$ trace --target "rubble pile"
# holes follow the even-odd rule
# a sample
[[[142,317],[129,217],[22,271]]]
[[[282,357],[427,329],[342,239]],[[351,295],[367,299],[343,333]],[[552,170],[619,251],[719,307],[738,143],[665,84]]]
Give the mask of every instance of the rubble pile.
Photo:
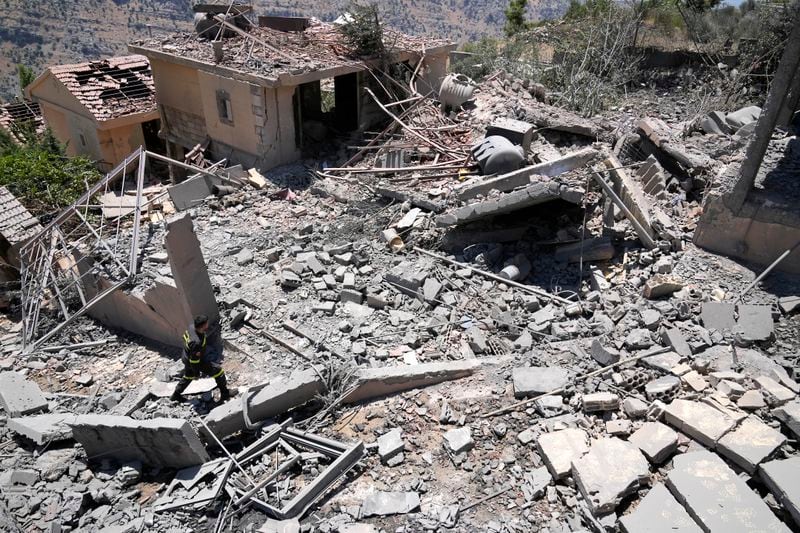
[[[292,165],[262,173],[229,168],[224,182],[204,178],[197,201],[181,201],[189,186],[173,185],[164,218],[170,225],[188,212],[220,310],[226,372],[240,396],[218,406],[213,400],[213,380],[198,380],[185,392],[192,400],[183,406],[168,401],[181,368],[176,352],[81,317],[57,337],[60,346],[25,354],[18,343],[19,326],[4,318],[0,383],[2,469],[0,519],[27,531],[324,531],[651,531],[655,524],[679,531],[790,531],[799,527],[797,477],[800,407],[797,362],[796,279],[773,272],[784,288],[781,299],[751,283],[756,273],[690,244],[705,187],[720,164],[704,154],[702,135],[679,136],[680,126],[645,116],[583,119],[538,101],[542,90],[497,76],[475,89],[473,101],[447,111],[420,94],[394,108],[388,129],[354,150],[342,148],[336,166]],[[140,286],[178,276],[160,246],[168,234],[166,222],[154,216],[141,249]],[[486,137],[509,140],[518,159],[495,140],[487,156]],[[490,156],[501,170],[485,172]]]

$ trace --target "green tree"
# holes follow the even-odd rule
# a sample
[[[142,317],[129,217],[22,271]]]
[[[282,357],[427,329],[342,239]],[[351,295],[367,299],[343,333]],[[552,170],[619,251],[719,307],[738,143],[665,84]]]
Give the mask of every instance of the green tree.
[[[33,69],[23,64],[17,64],[17,71],[20,88],[20,96],[24,96],[24,90],[28,85],[34,81],[36,77]]]
[[[528,25],[526,19],[526,12],[527,0],[510,0],[509,4],[505,11],[506,22],[504,28],[506,36],[510,37],[527,29]]]

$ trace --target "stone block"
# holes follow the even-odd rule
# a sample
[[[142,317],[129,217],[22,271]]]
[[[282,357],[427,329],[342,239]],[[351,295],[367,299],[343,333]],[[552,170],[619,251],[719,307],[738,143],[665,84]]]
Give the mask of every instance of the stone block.
[[[700,317],[703,325],[707,330],[729,331],[733,328],[736,322],[734,317],[735,307],[733,304],[725,302],[715,302],[703,302],[701,306],[701,313]]]
[[[678,399],[667,405],[664,411],[665,421],[672,426],[693,438],[705,446],[713,449],[717,441],[735,426],[736,421],[727,414],[722,412],[707,404]]]
[[[620,524],[624,533],[703,533],[703,531],[663,484],[657,483],[638,504],[632,512],[620,518]]]
[[[666,483],[671,493],[687,510],[704,531],[711,533],[755,532],[766,533],[790,533],[789,528],[779,521],[762,499],[716,454],[706,451],[697,451],[676,456],[673,462],[674,468],[669,474]]]
[[[760,342],[770,340],[774,334],[774,325],[771,306],[761,305],[742,304],[738,306],[739,317],[735,330],[737,338],[747,342]]]
[[[597,393],[585,394],[582,398],[582,405],[583,411],[588,413],[592,412],[607,411],[613,411],[619,409],[619,396],[615,394],[607,392],[595,392]]]
[[[357,304],[361,304],[363,300],[363,294],[359,291],[351,289],[344,289],[340,291],[339,298],[341,302],[352,302]]]
[[[771,378],[766,376],[759,376],[753,380],[764,394],[767,403],[771,406],[778,406],[783,405],[795,398],[795,393],[790,390]]]
[[[553,478],[557,480],[570,474],[573,461],[578,459],[588,452],[589,448],[587,442],[588,436],[585,431],[578,429],[566,429],[544,434],[537,439],[537,448]]]
[[[572,377],[572,373],[564,368],[556,367],[518,367],[513,369],[512,376],[515,398],[523,398],[529,396],[534,396],[552,391],[566,386],[570,381]]]
[[[628,397],[623,402],[622,406],[623,410],[628,417],[632,419],[643,418],[647,414],[648,406],[646,403],[636,398]]]
[[[793,432],[797,438],[800,438],[800,402],[794,401],[772,410],[771,414],[785,424],[789,430]]]
[[[622,499],[632,493],[649,480],[650,471],[647,461],[637,447],[617,438],[603,438],[594,442],[587,453],[583,457],[573,460],[572,465],[573,476],[580,491],[594,514],[599,515],[613,512]]]
[[[180,419],[158,418],[147,420],[136,420],[129,417],[106,415],[80,415],[70,422],[74,439],[81,444],[90,460],[110,459],[120,462],[138,461],[146,465],[163,468],[181,468],[201,464],[209,460],[208,454],[194,429],[187,421]]]
[[[393,429],[377,438],[378,452],[382,463],[386,464],[386,462],[403,452],[405,448],[405,444],[402,438],[402,428],[393,428]]]
[[[25,378],[23,375],[16,372],[2,372],[0,375],[0,404],[9,417],[19,417],[48,409],[48,403],[42,392],[36,383]]]
[[[75,415],[59,413],[52,413],[19,418],[12,418],[8,420],[8,428],[16,433],[24,436],[36,443],[38,445],[42,445],[53,441],[64,440],[72,438],[72,433],[69,422],[75,419]]]
[[[675,393],[679,391],[681,386],[681,379],[675,376],[670,375],[666,375],[651,381],[645,385],[645,392],[648,399],[651,400],[658,399],[663,401],[672,397]]]
[[[778,431],[770,427],[755,417],[751,416],[742,421],[739,426],[722,437],[717,444],[717,451],[750,474],[754,474],[758,465],[769,458],[786,442],[786,438]]]
[[[737,406],[741,409],[753,411],[766,407],[766,403],[761,392],[756,390],[751,390],[745,392],[737,401]]]
[[[667,460],[677,449],[678,443],[678,434],[673,430],[664,424],[657,422],[647,422],[628,438],[628,441],[635,445],[642,451],[649,461],[655,464],[660,464]]]
[[[471,436],[471,429],[465,426],[460,428],[448,430],[444,435],[448,448],[455,454],[463,453],[470,450],[474,446],[474,442]]]
[[[763,464],[759,467],[760,477],[779,503],[789,512],[796,525],[800,526],[800,457],[796,456],[787,459],[771,461]]]

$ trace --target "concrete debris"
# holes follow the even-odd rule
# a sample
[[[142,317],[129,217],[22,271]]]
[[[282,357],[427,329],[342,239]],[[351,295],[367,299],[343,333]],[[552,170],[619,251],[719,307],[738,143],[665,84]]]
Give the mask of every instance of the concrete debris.
[[[676,292],[682,289],[684,285],[680,280],[672,276],[664,274],[656,274],[646,282],[645,282],[642,294],[645,298],[652,299],[658,299]]]
[[[674,460],[674,468],[668,475],[666,483],[674,497],[683,505],[704,531],[752,531],[789,533],[789,528],[779,521],[762,499],[715,454],[707,451],[696,451],[678,455]]]
[[[650,475],[648,463],[640,451],[634,446],[618,438],[604,438],[593,442],[588,452],[580,458],[573,460],[572,471],[578,488],[594,514],[599,515],[613,511],[623,498],[634,492],[643,484],[647,483]]]
[[[390,460],[399,455],[402,455],[402,453],[405,448],[405,444],[402,438],[402,428],[395,428],[377,438],[378,448],[378,453],[383,463],[385,464]]]
[[[794,401],[772,410],[772,415],[785,424],[789,430],[793,432],[796,437],[800,438],[800,402]]]
[[[373,516],[383,516],[399,514],[404,514],[412,512],[419,508],[420,504],[419,494],[416,492],[387,492],[377,491],[368,495],[361,505],[361,510],[360,515],[365,518]]]
[[[447,431],[444,436],[448,447],[454,454],[459,454],[470,450],[475,445],[471,435],[471,429],[468,427],[461,427],[463,428],[454,429]]]
[[[514,388],[514,394],[516,398],[522,398],[546,393],[562,387],[568,384],[572,376],[571,372],[565,369],[557,367],[519,367],[512,370],[512,377]]]
[[[770,427],[755,417],[751,416],[744,420],[732,431],[723,436],[718,442],[717,451],[750,474],[754,474],[758,465],[769,458],[786,442],[786,438],[778,431]]]
[[[755,342],[762,342],[771,339],[774,333],[774,323],[772,317],[772,311],[769,306],[759,305],[739,305],[737,310],[739,315],[734,332],[738,340],[744,343],[749,344]]]
[[[606,392],[596,392],[598,393],[587,394],[582,397],[582,407],[585,412],[614,411],[619,408],[619,397],[618,395]]]
[[[620,518],[620,524],[624,533],[702,533],[702,530],[679,502],[674,498],[663,484],[657,483],[646,495],[632,512]]]
[[[733,328],[736,322],[734,317],[735,309],[735,305],[724,302],[703,302],[702,304],[700,317],[703,325],[707,330],[729,331]]]
[[[0,375],[0,405],[9,417],[18,417],[34,413],[41,411],[48,410],[48,403],[37,384],[27,379],[17,372],[2,372]]]
[[[800,525],[800,457],[795,456],[787,459],[771,461],[761,464],[759,468],[759,473],[766,485],[781,505],[789,511],[796,525]]]
[[[780,406],[794,399],[796,395],[793,391],[785,387],[773,379],[767,376],[759,376],[754,379],[755,384],[759,387],[764,395],[767,402],[770,406]]]
[[[135,460],[154,467],[169,468],[180,468],[204,463],[210,458],[196,432],[187,421],[178,419],[157,418],[141,421],[126,417],[107,415],[81,415],[70,421],[73,437],[82,446],[89,460],[111,459],[121,463]]]
[[[17,418],[12,418],[8,420],[8,428],[16,433],[27,437],[38,445],[43,445],[55,441],[64,440],[72,438],[72,432],[70,424],[75,419],[75,415],[55,413]]]
[[[628,441],[638,447],[651,463],[660,464],[667,460],[677,450],[678,444],[678,434],[667,426],[658,422],[646,422],[628,438]]]
[[[587,433],[579,429],[564,429],[559,431],[541,435],[536,442],[537,448],[553,478],[557,480],[570,474],[573,462],[583,456],[589,450]]]
[[[736,421],[727,414],[704,403],[694,402],[680,399],[676,399],[666,406],[664,414],[666,422],[695,439],[705,446],[713,449],[717,442],[721,438],[736,425]]]

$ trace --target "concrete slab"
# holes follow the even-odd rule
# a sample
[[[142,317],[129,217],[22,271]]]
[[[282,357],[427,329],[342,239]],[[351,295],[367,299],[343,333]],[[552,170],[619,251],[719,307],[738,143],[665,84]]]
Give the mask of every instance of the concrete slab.
[[[212,391],[217,387],[215,379],[211,378],[202,378],[200,379],[196,379],[192,381],[182,394],[187,395],[197,395]]]
[[[678,399],[667,405],[664,411],[665,421],[672,426],[693,438],[705,446],[713,449],[719,439],[734,427],[736,422],[733,418],[707,404]]]
[[[703,302],[701,305],[701,313],[700,317],[703,325],[706,329],[711,330],[724,331],[732,329],[736,323],[734,315],[735,307],[733,304],[725,302]]]
[[[788,459],[771,461],[763,464],[759,467],[760,476],[770,491],[786,510],[788,510],[795,524],[800,525],[800,457],[796,456]]]
[[[790,533],[789,528],[779,521],[762,499],[715,454],[707,451],[698,451],[675,456],[674,467],[667,477],[667,486],[675,498],[682,504],[703,530],[709,533]]]
[[[667,460],[677,449],[678,445],[678,434],[673,430],[667,426],[659,422],[646,422],[639,429],[629,436],[628,441],[636,446],[642,451],[649,461],[655,464],[660,464]]]
[[[19,418],[12,418],[8,420],[8,428],[18,434],[25,436],[37,444],[42,445],[53,441],[64,440],[72,438],[72,432],[69,423],[74,420],[76,415],[59,413],[53,413]]]
[[[519,367],[513,369],[512,376],[515,398],[522,398],[542,394],[566,386],[570,381],[572,377],[572,373],[568,370],[560,367]]]
[[[325,385],[321,377],[312,369],[302,369],[294,372],[287,378],[277,378],[261,389],[248,399],[248,418],[253,424],[287,412],[306,403],[311,400],[319,393],[323,391]],[[209,428],[218,438],[223,438],[246,428],[241,400],[235,401],[229,401],[215,408],[206,416],[205,421]]]
[[[567,476],[571,471],[573,461],[578,459],[589,451],[587,432],[579,429],[565,429],[559,431],[543,434],[537,440],[537,448],[553,478],[557,480]]]
[[[770,427],[756,417],[752,416],[742,421],[736,429],[723,436],[717,444],[717,451],[750,474],[754,474],[759,464],[771,457],[777,450],[781,446],[786,442],[786,438],[778,431]]]
[[[748,342],[757,342],[766,341],[772,338],[774,333],[774,325],[771,306],[761,305],[742,304],[738,306],[739,316],[736,327],[737,336]]]
[[[344,403],[353,403],[394,394],[398,392],[425,387],[452,380],[459,379],[472,375],[481,365],[479,360],[474,359],[441,363],[428,363],[390,367],[360,369],[357,375],[357,385],[355,389],[342,399]]]
[[[23,375],[16,372],[2,372],[0,375],[0,405],[9,417],[18,417],[46,410],[48,409],[48,403],[42,392],[36,383],[25,378]]]
[[[677,328],[672,328],[664,331],[661,339],[664,344],[671,347],[677,354],[683,357],[688,357],[692,355],[691,349],[682,332]]]
[[[800,438],[800,402],[796,401],[793,401],[771,411],[771,414],[780,420],[788,429],[794,433],[796,437]]]
[[[398,514],[405,514],[413,511],[419,508],[420,504],[420,499],[418,493],[414,492],[391,492],[375,491],[367,496],[361,506],[361,517],[384,516]]]
[[[793,391],[782,385],[770,377],[766,376],[759,376],[754,379],[754,381],[764,394],[766,402],[771,406],[780,406],[794,399],[796,395]]]
[[[70,422],[74,439],[81,444],[90,460],[111,459],[119,462],[138,461],[150,466],[168,468],[180,468],[201,464],[209,460],[208,454],[194,429],[187,421],[181,419],[159,418],[147,420],[136,420],[129,417],[106,415],[80,415]]]
[[[703,533],[703,531],[663,484],[657,483],[646,495],[632,512],[620,518],[620,524],[624,533]]]
[[[636,491],[640,486],[648,481],[650,473],[648,462],[637,447],[620,439],[611,437],[599,439],[592,444],[588,453],[572,462],[572,473],[578,487],[593,513],[597,515],[613,512],[624,497]]]

